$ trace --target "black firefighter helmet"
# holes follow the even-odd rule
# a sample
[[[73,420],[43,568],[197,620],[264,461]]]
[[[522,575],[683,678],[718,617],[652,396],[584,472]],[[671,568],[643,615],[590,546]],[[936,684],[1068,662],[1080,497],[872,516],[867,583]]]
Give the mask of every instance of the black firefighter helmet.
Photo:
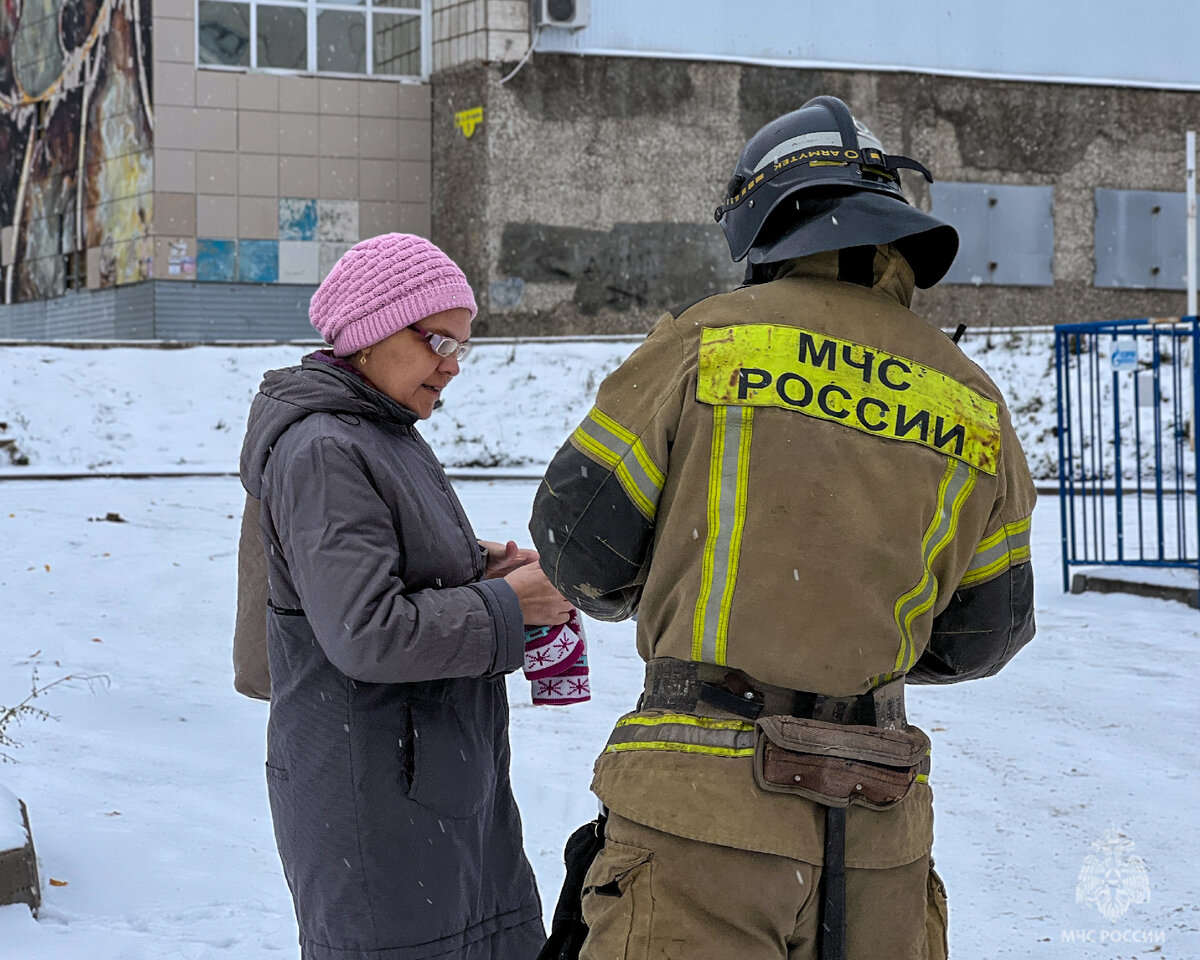
[[[930,172],[914,159],[886,155],[881,143],[864,124],[854,118],[846,104],[833,96],[819,96],[761,128],[744,146],[727,190],[727,200],[715,210],[735,262],[749,255],[750,265],[774,263],[823,251],[894,243],[912,267],[917,287],[931,287],[945,275],[958,251],[958,236],[953,227],[909,205],[900,188],[899,168],[915,169],[932,183]]]

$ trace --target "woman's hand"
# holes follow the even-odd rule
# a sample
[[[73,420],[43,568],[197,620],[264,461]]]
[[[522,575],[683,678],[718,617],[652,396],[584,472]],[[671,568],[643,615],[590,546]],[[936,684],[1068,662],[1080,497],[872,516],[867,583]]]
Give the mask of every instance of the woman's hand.
[[[544,626],[566,623],[573,606],[553,586],[543,572],[537,562],[530,562],[519,567],[504,578],[517,595],[525,624]]]
[[[486,550],[486,561],[484,579],[503,577],[520,567],[538,560],[539,556],[535,549],[519,548],[515,541],[509,541],[505,544],[480,540],[479,545]]]

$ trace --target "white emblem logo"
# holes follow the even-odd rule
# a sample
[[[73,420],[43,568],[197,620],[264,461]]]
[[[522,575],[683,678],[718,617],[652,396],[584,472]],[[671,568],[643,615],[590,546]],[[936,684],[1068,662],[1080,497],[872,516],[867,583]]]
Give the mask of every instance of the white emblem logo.
[[[1149,877],[1143,859],[1133,854],[1134,843],[1110,825],[1102,840],[1091,843],[1093,853],[1086,855],[1079,874],[1076,895],[1076,903],[1095,906],[1109,922],[1114,923],[1135,903],[1148,903],[1150,899]]]

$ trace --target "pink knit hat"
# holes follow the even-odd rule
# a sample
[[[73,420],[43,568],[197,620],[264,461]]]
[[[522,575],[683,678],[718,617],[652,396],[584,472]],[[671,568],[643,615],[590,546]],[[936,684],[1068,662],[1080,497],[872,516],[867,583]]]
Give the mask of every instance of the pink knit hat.
[[[434,244],[416,235],[389,233],[359,242],[343,255],[310,299],[309,320],[337,356],[348,356],[434,314],[457,307],[467,308],[473,320],[478,311],[474,295],[461,269]]]

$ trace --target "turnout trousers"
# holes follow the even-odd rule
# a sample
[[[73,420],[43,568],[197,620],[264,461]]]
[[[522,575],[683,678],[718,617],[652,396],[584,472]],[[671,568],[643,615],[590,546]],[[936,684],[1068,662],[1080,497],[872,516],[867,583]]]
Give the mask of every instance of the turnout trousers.
[[[820,960],[821,867],[781,856],[703,843],[664,833],[610,813],[604,847],[584,878],[582,910],[590,931],[580,954],[581,960],[778,960]],[[945,889],[928,856],[894,869],[846,869],[847,960],[946,960],[946,909]]]

